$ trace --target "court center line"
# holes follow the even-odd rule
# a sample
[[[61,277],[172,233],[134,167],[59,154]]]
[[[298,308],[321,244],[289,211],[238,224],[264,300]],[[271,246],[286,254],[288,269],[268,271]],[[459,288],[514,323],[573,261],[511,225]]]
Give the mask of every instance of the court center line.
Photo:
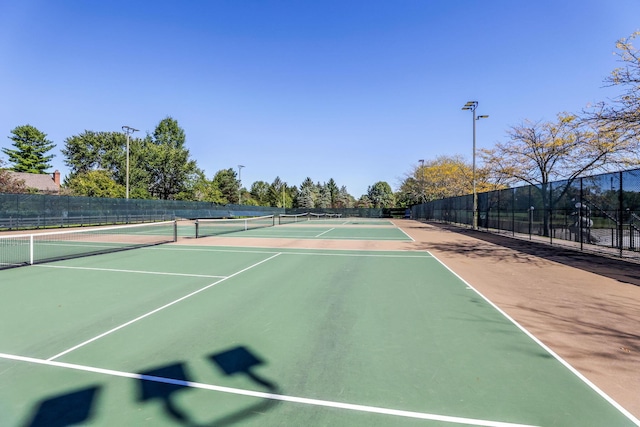
[[[111,272],[136,273],[137,274],[165,275],[172,276],[190,277],[213,278],[224,278],[227,276],[193,274],[183,273],[160,272],[150,271],[118,269],[100,268],[88,267],[66,266],[55,265],[39,264],[33,267],[44,268],[73,269],[82,270],[102,271]]]
[[[331,228],[321,233],[314,236],[315,237],[319,237],[331,231],[335,230],[335,226],[334,228]]]
[[[437,421],[475,426],[490,427],[537,427],[532,425],[450,416],[379,407],[300,397],[228,387],[214,385],[182,380],[113,370],[75,364],[0,353],[0,358],[24,362],[70,369],[100,374],[139,380],[189,387],[225,393],[294,403],[378,414]]]
[[[66,350],[47,359],[47,361],[52,361],[60,357],[112,333],[154,314],[162,310],[178,303],[218,284],[251,269],[272,259],[280,255],[280,252],[272,256],[254,264],[239,271],[223,278],[204,287],[162,306],[140,316],[105,332]]]

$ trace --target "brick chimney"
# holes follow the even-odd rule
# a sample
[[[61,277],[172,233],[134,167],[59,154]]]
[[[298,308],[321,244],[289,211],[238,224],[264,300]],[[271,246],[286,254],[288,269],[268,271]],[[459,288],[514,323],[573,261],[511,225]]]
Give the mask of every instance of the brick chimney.
[[[59,187],[60,187],[60,173],[57,169],[53,174],[53,179],[55,184]]]

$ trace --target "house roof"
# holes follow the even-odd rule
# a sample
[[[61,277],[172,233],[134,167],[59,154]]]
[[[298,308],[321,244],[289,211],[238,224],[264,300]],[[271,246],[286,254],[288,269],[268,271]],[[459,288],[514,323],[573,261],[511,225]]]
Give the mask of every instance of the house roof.
[[[35,174],[29,173],[8,171],[12,178],[24,181],[26,187],[34,189],[45,192],[60,192],[60,185],[56,183],[53,176],[49,174]]]

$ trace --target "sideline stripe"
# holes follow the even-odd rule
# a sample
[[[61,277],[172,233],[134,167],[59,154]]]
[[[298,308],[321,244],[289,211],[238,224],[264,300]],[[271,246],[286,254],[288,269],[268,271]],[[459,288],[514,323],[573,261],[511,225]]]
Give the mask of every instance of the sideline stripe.
[[[411,239],[412,242],[415,242],[415,239],[412,237],[406,232],[401,228],[399,227],[396,228],[398,229],[405,235],[410,239]]]
[[[190,277],[213,278],[224,278],[227,276],[207,275],[194,274],[180,273],[160,272],[148,271],[132,270],[116,269],[105,268],[85,267],[79,267],[59,265],[38,264],[33,266],[40,268],[48,268],[69,269],[84,270],[101,271],[112,272],[135,273],[140,274],[163,275],[173,276]]]
[[[454,275],[471,290],[481,297],[495,309],[547,352],[581,380],[599,395],[637,425],[640,426],[640,420],[628,411],[617,402],[598,387],[565,360],[559,355],[541,341],[523,326],[474,287],[449,267],[445,263],[435,256],[433,256],[435,260],[441,264],[445,268]]]
[[[493,427],[537,427],[526,424],[520,424],[496,421],[474,419],[433,414],[362,405],[307,398],[233,388],[155,376],[145,375],[81,365],[0,353],[0,358],[70,369],[101,374],[140,380],[169,384],[253,397],[309,405],[333,408],[411,418],[447,422],[474,426]]]
[[[280,255],[279,253],[272,256],[221,279],[171,302],[138,317],[116,327],[79,344],[53,356],[47,359],[47,361],[51,361],[101,338],[102,338],[112,333],[160,311],[193,296],[218,284],[257,266],[270,260]]]

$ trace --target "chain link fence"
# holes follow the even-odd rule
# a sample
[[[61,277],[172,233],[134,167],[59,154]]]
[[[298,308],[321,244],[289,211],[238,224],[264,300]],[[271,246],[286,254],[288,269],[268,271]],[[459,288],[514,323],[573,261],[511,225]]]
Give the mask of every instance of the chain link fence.
[[[164,200],[120,199],[31,194],[0,194],[0,230],[26,229],[133,223],[179,219],[244,217],[277,214],[285,212],[280,208],[263,207],[244,205],[218,205],[207,202]]]
[[[228,218],[301,213],[306,212],[339,214],[343,217],[379,218],[384,216],[383,209],[367,208],[307,209],[287,209],[271,207],[244,205],[220,205],[208,202],[161,200],[102,198],[35,194],[0,194],[0,230],[10,230],[29,229],[134,223],[180,219],[213,218]]]
[[[476,220],[479,229],[555,244],[561,244],[589,251],[595,251],[640,260],[640,169],[635,169],[537,185],[523,186],[477,194]],[[412,219],[431,220],[469,226],[474,226],[473,194],[434,201],[412,207]]]

